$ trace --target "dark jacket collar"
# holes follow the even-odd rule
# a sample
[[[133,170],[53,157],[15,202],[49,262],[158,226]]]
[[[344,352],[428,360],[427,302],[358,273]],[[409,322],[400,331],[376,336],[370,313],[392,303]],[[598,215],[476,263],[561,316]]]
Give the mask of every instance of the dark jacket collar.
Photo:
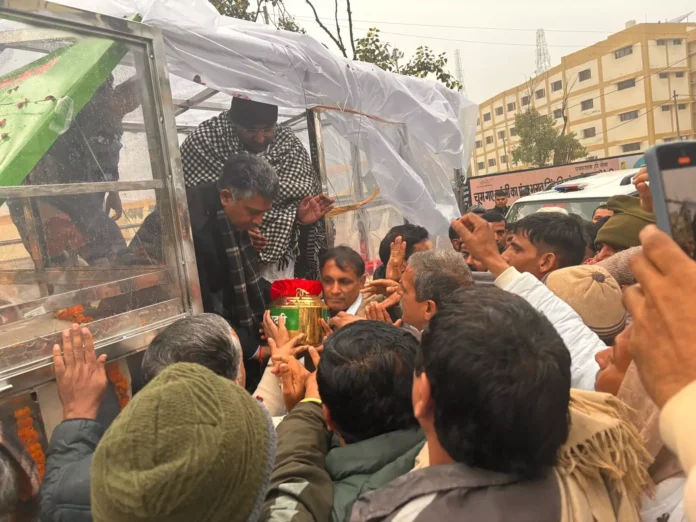
[[[194,232],[200,230],[211,218],[215,218],[218,211],[223,208],[220,199],[220,193],[215,182],[212,182],[188,188],[186,192],[187,196],[191,226]]]
[[[353,513],[353,520],[358,513],[361,520],[380,519],[386,517],[408,503],[417,498],[428,495],[454,490],[476,489],[513,484],[519,482],[519,478],[512,475],[503,474],[470,467],[464,464],[456,463],[455,464],[432,466],[409,473],[394,480],[381,489],[371,492],[361,497],[355,505]]]
[[[355,443],[332,448],[327,455],[325,466],[333,481],[338,481],[353,475],[360,474],[371,475],[388,466],[393,465],[403,456],[413,453],[410,463],[406,472],[413,468],[415,457],[425,443],[423,432],[417,428],[412,430],[400,430],[388,433]]]

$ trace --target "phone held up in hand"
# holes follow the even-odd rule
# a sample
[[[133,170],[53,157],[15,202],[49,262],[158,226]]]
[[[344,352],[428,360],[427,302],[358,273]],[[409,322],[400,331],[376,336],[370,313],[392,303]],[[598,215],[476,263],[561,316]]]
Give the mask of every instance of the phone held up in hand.
[[[652,147],[646,151],[645,156],[656,219],[659,228],[669,234],[692,259],[696,259],[696,141],[680,141]]]

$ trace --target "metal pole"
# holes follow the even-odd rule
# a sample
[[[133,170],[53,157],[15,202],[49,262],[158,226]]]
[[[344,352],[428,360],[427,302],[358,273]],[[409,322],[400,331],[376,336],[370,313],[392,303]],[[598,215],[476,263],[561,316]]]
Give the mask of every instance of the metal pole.
[[[677,140],[681,140],[679,124],[678,108],[678,104],[677,100],[678,96],[676,92],[674,89],[673,94],[675,109],[675,116],[677,131]]]
[[[311,157],[314,167],[320,178],[323,192],[328,194],[328,180],[327,175],[322,132],[322,124],[319,111],[312,109],[307,109],[308,135],[310,143]],[[327,239],[327,248],[332,248],[335,241],[335,236],[333,227],[330,219],[325,218],[326,233]]]
[[[502,141],[503,141],[505,158],[506,164],[506,169],[509,173],[509,160],[507,152],[506,145],[507,138],[504,137]]]
[[[360,150],[357,145],[351,144],[351,161],[352,165],[354,190],[357,201],[362,201],[364,197]],[[367,210],[360,208],[357,213],[358,225],[358,229],[361,243],[364,245],[366,258],[367,260],[371,259],[369,231],[367,227],[367,223],[369,218]]]
[[[37,218],[41,221],[40,213],[37,210],[37,206],[29,197],[22,200],[27,238],[30,247],[29,251],[35,266],[35,272],[45,277],[44,249],[41,240],[41,236],[43,233],[43,226],[37,226]],[[43,281],[38,284],[41,297],[45,297],[49,295],[49,290],[47,284]]]

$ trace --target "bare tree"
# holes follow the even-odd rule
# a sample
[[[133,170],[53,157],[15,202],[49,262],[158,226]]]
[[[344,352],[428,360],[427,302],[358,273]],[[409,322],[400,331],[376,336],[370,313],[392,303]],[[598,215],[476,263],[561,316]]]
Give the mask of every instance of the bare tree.
[[[336,45],[344,57],[348,58],[347,51],[340,34],[340,28],[338,20],[338,0],[334,0],[335,8],[336,36],[331,32],[321,20],[315,7],[310,0],[305,1],[309,5],[313,12],[316,22],[319,26],[332,40]],[[349,28],[352,36],[352,22]],[[354,49],[354,42],[353,44],[352,43]]]

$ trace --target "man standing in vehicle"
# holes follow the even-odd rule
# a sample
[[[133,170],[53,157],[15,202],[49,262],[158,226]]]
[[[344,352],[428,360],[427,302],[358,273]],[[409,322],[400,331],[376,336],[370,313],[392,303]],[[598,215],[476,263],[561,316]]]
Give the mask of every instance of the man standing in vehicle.
[[[309,155],[300,141],[290,129],[277,124],[279,107],[242,98],[234,98],[230,109],[202,123],[180,146],[186,188],[217,180],[227,158],[232,154],[246,153],[263,156],[273,167],[280,181],[280,189],[271,209],[265,216],[259,229],[249,231],[261,261],[261,275],[268,281],[297,277],[319,279],[318,255],[325,242],[325,230],[321,219],[331,210],[334,200],[322,194],[321,182],[311,163]],[[303,250],[300,255],[300,233],[303,233]]]

